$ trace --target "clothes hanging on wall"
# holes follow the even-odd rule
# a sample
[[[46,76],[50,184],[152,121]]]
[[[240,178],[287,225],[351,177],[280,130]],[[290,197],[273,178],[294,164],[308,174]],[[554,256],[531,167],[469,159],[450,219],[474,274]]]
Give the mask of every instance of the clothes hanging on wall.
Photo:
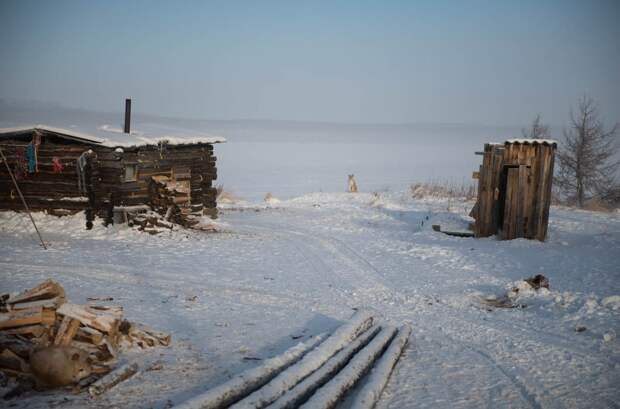
[[[78,179],[78,189],[80,193],[85,196],[87,195],[86,185],[86,174],[85,170],[87,165],[87,159],[90,153],[87,151],[80,155],[77,161],[77,170],[76,168]]]
[[[26,155],[24,149],[20,147],[16,149],[15,155],[16,163],[15,161],[14,174],[17,181],[27,176],[27,170],[26,172],[27,166]]]
[[[36,172],[36,158],[35,147],[33,143],[31,143],[27,145],[26,150],[26,157],[28,164],[28,173],[32,174]]]
[[[62,173],[63,169],[64,169],[64,165],[63,165],[58,157],[54,157],[52,160],[53,168],[53,172],[56,173]]]

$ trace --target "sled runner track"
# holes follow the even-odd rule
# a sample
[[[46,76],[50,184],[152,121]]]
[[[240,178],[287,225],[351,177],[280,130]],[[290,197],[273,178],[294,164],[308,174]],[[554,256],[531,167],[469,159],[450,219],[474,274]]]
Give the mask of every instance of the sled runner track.
[[[568,338],[542,329],[534,328],[530,328],[520,323],[516,320],[508,321],[502,318],[494,317],[493,321],[482,321],[468,317],[463,313],[457,320],[465,321],[474,326],[479,326],[499,332],[503,335],[512,334],[513,332],[510,327],[518,328],[527,339],[542,345],[549,345],[548,341],[544,340],[542,336],[558,341],[552,345],[583,357],[592,358],[595,354],[597,360],[605,361],[608,366],[613,367],[619,363],[612,360],[605,354],[590,350],[585,349],[575,345]],[[460,312],[460,310],[446,304],[443,305],[449,308]]]
[[[515,377],[508,372],[489,355],[482,351],[459,341],[459,344],[483,358],[494,370],[500,374],[512,384],[518,392],[523,402],[533,409],[542,409],[542,406],[538,403],[533,395],[531,395],[526,386]]]
[[[328,271],[343,278],[350,284],[364,282],[369,283],[368,288],[381,288],[393,295],[395,291],[386,285],[378,269],[342,241],[334,238],[327,238],[323,236],[308,232],[288,229],[284,229],[267,225],[244,225],[244,229],[266,232],[290,240],[292,237],[296,249],[310,263],[317,274],[325,275]],[[324,256],[319,249],[324,249],[350,267],[347,271],[341,270],[337,271],[323,262]],[[317,267],[317,263],[313,261],[318,259],[321,266]],[[314,257],[308,258],[306,253],[311,253]],[[353,254],[353,257],[347,255],[346,252]],[[360,270],[369,274],[359,273]]]

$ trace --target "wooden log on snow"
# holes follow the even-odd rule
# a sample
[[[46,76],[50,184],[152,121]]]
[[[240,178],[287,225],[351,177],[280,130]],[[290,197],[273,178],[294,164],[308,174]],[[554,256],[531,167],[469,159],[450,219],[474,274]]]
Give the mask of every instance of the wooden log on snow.
[[[157,331],[145,325],[133,322],[128,322],[129,328],[128,326],[127,334],[130,339],[137,342],[138,344],[143,343],[142,347],[146,346],[151,347],[158,345],[167,346],[170,344],[171,339],[171,335],[163,332]]]
[[[350,321],[341,326],[325,341],[315,349],[311,351],[298,362],[285,370],[267,384],[230,408],[238,409],[263,408],[273,402],[298,383],[319,368],[330,358],[349,344],[362,333],[370,328],[375,318],[369,312],[361,311],[354,314]]]
[[[292,347],[283,353],[267,360],[260,366],[245,371],[228,381],[175,407],[178,409],[219,409],[226,408],[231,404],[267,383],[285,368],[298,360],[311,349],[325,339],[325,333],[311,338]]]
[[[351,407],[354,409],[370,409],[374,408],[380,397],[389,379],[393,369],[400,357],[407,343],[411,333],[411,327],[404,325],[399,332],[386,351],[372,370],[368,378],[361,391],[359,391]]]
[[[353,358],[334,378],[316,392],[301,408],[306,409],[326,409],[333,408],[353,385],[364,375],[374,362],[383,352],[396,333],[396,328],[392,327],[387,327],[380,332],[365,348],[356,355]]]
[[[101,394],[134,375],[138,372],[138,365],[135,363],[131,363],[123,366],[111,372],[97,381],[92,384],[88,389],[90,396],[96,396]]]
[[[361,335],[345,348],[328,360],[325,364],[270,405],[266,407],[269,409],[293,409],[297,408],[315,392],[319,388],[327,382],[334,376],[348,363],[352,356],[361,350],[380,330],[380,326],[376,325]]]
[[[13,305],[13,304],[46,299],[57,297],[65,298],[65,293],[62,286],[52,280],[46,280],[35,287],[7,300],[7,304]]]

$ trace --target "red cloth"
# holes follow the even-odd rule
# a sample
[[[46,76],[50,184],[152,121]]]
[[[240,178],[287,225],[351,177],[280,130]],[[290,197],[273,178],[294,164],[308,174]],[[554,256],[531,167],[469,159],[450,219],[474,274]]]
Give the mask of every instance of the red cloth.
[[[53,168],[53,172],[56,173],[62,173],[64,166],[60,161],[60,159],[56,157],[55,156],[52,160]]]

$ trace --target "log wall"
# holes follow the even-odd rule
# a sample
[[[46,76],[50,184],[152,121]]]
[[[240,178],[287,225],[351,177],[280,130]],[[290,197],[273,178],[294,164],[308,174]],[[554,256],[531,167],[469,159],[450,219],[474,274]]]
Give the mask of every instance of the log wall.
[[[212,183],[217,177],[216,158],[213,154],[213,146],[209,144],[142,146],[116,150],[109,147],[69,140],[44,134],[37,150],[38,170],[32,173],[27,172],[19,177],[18,183],[29,206],[34,210],[69,209],[77,211],[85,210],[107,216],[113,206],[151,205],[154,199],[149,190],[149,184],[153,176],[165,176],[188,192],[174,200],[185,212],[197,214],[202,213],[216,218],[216,190]],[[15,189],[5,166],[0,164],[0,209],[23,210],[23,206]],[[33,135],[22,135],[12,138],[0,138],[0,145],[12,170],[16,169],[21,150],[25,154],[27,144],[33,140]],[[78,186],[77,161],[81,154],[89,150],[93,151],[88,157],[86,173],[87,183],[86,192],[80,193]],[[136,180],[124,181],[125,171],[128,166],[136,166]],[[63,172],[55,172],[52,161],[56,157],[63,165]],[[24,165],[23,159],[19,162]]]

